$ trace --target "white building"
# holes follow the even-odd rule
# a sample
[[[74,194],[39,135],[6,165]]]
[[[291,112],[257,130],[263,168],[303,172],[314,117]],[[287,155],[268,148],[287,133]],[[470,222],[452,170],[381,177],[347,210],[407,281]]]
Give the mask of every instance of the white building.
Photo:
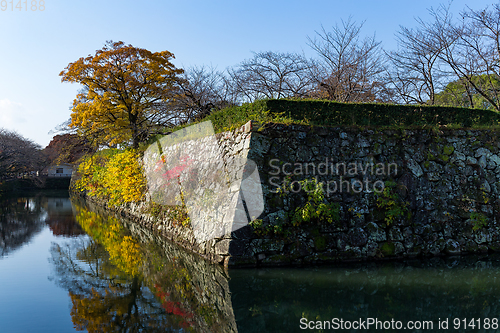
[[[48,169],[47,174],[48,172],[48,177],[72,177],[73,167],[71,164],[62,163],[64,164],[49,166]]]

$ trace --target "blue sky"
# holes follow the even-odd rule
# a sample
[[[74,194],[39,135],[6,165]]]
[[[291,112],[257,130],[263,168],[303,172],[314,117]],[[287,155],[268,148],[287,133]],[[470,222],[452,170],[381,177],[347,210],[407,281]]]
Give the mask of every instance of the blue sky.
[[[252,51],[303,52],[308,56],[314,55],[307,45],[307,36],[311,36],[323,26],[327,29],[351,16],[356,22],[366,21],[362,32],[366,35],[375,34],[387,51],[396,48],[394,37],[400,26],[415,27],[415,17],[428,18],[428,8],[439,5],[439,1],[423,0],[417,1],[397,0],[304,0],[300,1],[260,0],[247,1],[239,0],[224,1],[190,0],[139,1],[113,0],[45,0],[45,11],[31,11],[28,3],[28,11],[11,10],[9,3],[6,11],[0,11],[0,127],[14,130],[46,147],[53,135],[47,133],[69,118],[71,104],[80,86],[61,82],[58,74],[70,63],[103,47],[106,40],[123,41],[127,44],[155,51],[167,50],[175,54],[175,66],[183,68],[198,65],[211,65],[222,70],[252,56]],[[479,0],[454,0],[451,11],[458,14],[467,5],[474,9],[481,9],[496,2]]]

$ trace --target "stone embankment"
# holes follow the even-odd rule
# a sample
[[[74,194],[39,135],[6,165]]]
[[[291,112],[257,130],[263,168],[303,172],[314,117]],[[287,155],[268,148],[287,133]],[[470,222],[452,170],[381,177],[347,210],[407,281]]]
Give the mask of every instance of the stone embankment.
[[[138,203],[119,208],[120,212],[159,232],[166,237],[212,261],[230,266],[296,264],[444,255],[500,251],[500,143],[497,132],[492,130],[431,130],[328,128],[297,125],[267,124],[260,127],[250,121],[240,129],[215,135],[219,149],[208,158],[203,156],[203,138],[198,142],[183,142],[185,154],[195,161],[197,170],[203,172],[204,165],[217,161],[222,169],[235,158],[246,158],[256,163],[259,173],[264,205],[264,212],[251,224],[217,238],[199,244],[190,226],[181,226],[170,218],[157,219],[149,210],[150,202]],[[164,158],[178,158],[167,154]]]

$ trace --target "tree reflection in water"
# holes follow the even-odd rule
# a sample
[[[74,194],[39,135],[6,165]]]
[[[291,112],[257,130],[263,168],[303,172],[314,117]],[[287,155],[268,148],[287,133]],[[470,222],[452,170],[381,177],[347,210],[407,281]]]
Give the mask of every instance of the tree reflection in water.
[[[66,238],[51,247],[51,259],[54,270],[53,279],[68,292],[72,306],[71,315],[75,328],[92,332],[133,332],[140,331],[163,332],[288,332],[297,330],[301,317],[317,320],[369,318],[406,320],[431,320],[435,322],[440,318],[497,318],[500,310],[500,257],[491,254],[487,256],[466,256],[418,261],[367,263],[360,265],[341,265],[317,267],[230,270],[230,279],[224,270],[170,243],[150,230],[138,227],[135,223],[108,217],[74,202],[74,221],[65,213],[50,213],[49,203],[41,199],[16,199],[2,206],[0,232],[3,251],[8,253],[30,240],[45,221]],[[71,236],[82,232],[75,224],[76,220],[88,235]]]
[[[162,332],[168,331],[170,326],[161,305],[147,288],[143,287],[143,277],[139,274],[132,276],[119,269],[111,260],[104,246],[89,238],[84,240],[73,240],[63,246],[54,243],[51,249],[52,258],[58,278],[57,282],[68,291],[71,298],[72,306],[71,314],[73,322],[78,330],[85,330],[92,332],[140,331],[144,330]]]
[[[19,248],[31,240],[33,236],[40,232],[44,225],[44,219],[43,215],[44,211],[41,204],[41,198],[13,197],[0,199],[0,259]]]
[[[85,233],[76,222],[72,210],[71,202],[68,196],[67,192],[61,192],[59,197],[46,197],[41,193],[32,193],[27,196],[13,196],[0,198],[0,258],[13,252],[29,242],[37,234],[41,231],[46,223],[55,236],[74,237]]]
[[[140,243],[130,233],[118,219],[94,212],[80,204],[74,202],[75,219],[89,236],[70,240],[63,245],[53,243],[51,252],[57,283],[69,291],[72,304],[71,316],[76,329],[92,332],[134,332],[138,331],[159,332],[177,331],[188,332],[230,332],[236,330],[234,320],[228,324],[227,311],[232,315],[232,310],[224,300],[230,300],[229,294],[222,289],[210,267],[206,270],[205,261],[188,260],[152,240],[149,236]]]

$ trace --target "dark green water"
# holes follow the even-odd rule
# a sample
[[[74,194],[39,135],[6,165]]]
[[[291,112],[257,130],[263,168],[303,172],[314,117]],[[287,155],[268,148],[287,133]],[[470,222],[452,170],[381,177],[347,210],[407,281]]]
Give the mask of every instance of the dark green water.
[[[402,325],[427,325],[419,329],[406,329],[407,332],[440,332],[439,325],[448,322],[448,331],[463,332],[497,332],[500,313],[500,257],[464,257],[418,261],[297,268],[249,269],[233,269],[228,272],[199,258],[160,238],[150,231],[108,215],[62,194],[6,198],[0,202],[0,332],[213,332],[328,332],[343,320],[348,332],[377,331],[403,331],[382,326],[398,322]],[[379,330],[374,326],[354,330],[361,323],[368,324],[369,317],[379,322]]]

